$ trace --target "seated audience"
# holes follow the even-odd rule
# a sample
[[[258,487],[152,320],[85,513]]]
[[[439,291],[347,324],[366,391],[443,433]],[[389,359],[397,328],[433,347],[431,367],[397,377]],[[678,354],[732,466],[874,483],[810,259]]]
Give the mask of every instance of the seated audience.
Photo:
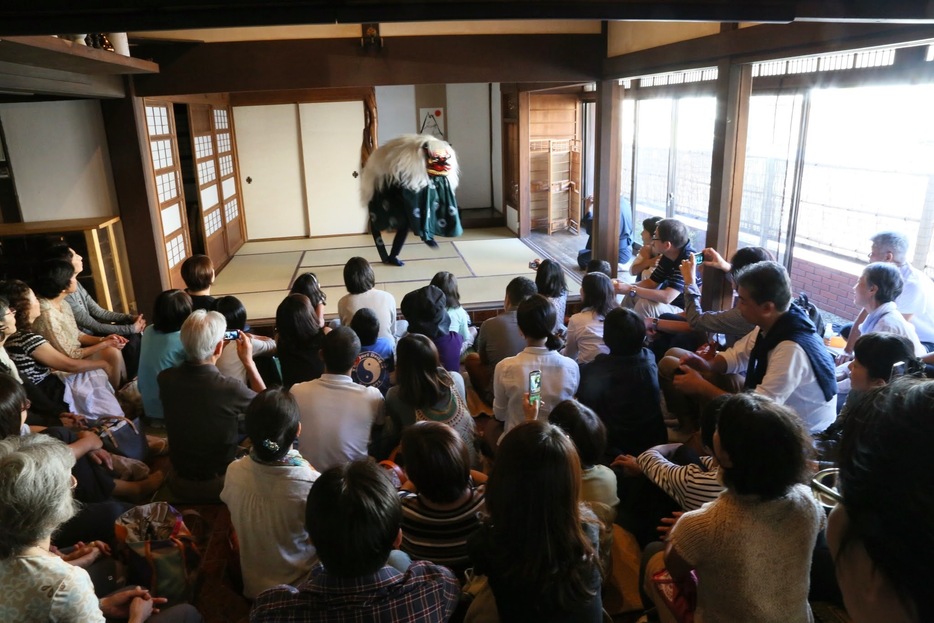
[[[594,412],[576,400],[570,399],[561,402],[553,409],[549,417],[549,422],[565,431],[574,443],[581,463],[581,475],[582,481],[580,498],[582,502],[589,503],[599,518],[607,525],[612,524],[618,503],[616,474],[608,467],[600,464],[605,452],[607,439],[606,428]]]
[[[75,318],[78,328],[86,334],[102,337],[115,334],[128,339],[121,352],[127,368],[127,378],[132,379],[137,375],[137,366],[140,353],[140,338],[147,324],[142,314],[135,315],[116,312],[100,307],[78,280],[77,289],[66,297]],[[77,276],[84,271],[83,257],[63,243],[58,243],[47,249],[43,255],[43,260],[64,260],[72,263]]]
[[[123,618],[133,623],[152,621],[194,623],[202,619],[190,605],[180,605],[153,616],[166,599],[149,595],[149,591],[138,587],[126,589],[98,599],[87,571],[50,552],[52,534],[75,514],[76,506],[70,490],[74,482],[70,472],[75,459],[68,448],[59,441],[43,435],[28,435],[24,437],[11,437],[0,441],[0,522],[5,528],[0,532],[0,582],[3,586],[2,610],[4,621],[75,621],[103,623],[106,618]]]
[[[659,318],[645,318],[646,329],[653,338],[652,350],[659,355],[668,354],[668,348],[675,345],[693,351],[704,342],[709,334],[724,334],[728,345],[732,345],[736,340],[753,330],[756,326],[744,319],[738,307],[723,311],[703,311],[700,302],[701,293],[696,280],[697,273],[695,263],[690,259],[681,262],[680,269],[685,286],[684,295],[685,308],[683,315],[664,314]],[[744,247],[735,253],[730,262],[726,262],[714,248],[704,248],[704,266],[709,266],[724,272],[728,281],[735,286],[735,274],[747,266],[762,261],[767,261],[775,259],[768,250],[761,247]],[[684,341],[676,339],[678,335],[699,333],[696,339]],[[676,356],[681,354],[669,353]]]
[[[914,356],[914,346],[905,336],[889,333],[870,332],[859,337],[854,347],[854,358],[849,364],[849,374],[850,390],[845,404],[836,420],[817,437],[817,445],[823,459],[837,463],[837,451],[843,429],[851,407],[862,395],[873,389],[882,387],[899,376],[907,374],[921,374],[924,365]]]
[[[126,338],[114,334],[104,337],[98,337],[85,334],[79,331],[69,304],[65,300],[67,296],[76,291],[77,282],[73,265],[69,262],[61,260],[53,260],[43,264],[36,282],[35,293],[39,296],[40,315],[33,323],[33,330],[44,337],[55,349],[70,358],[104,360],[107,364],[106,371],[114,390],[119,389],[126,378],[126,368],[120,351],[127,342]]]
[[[612,269],[610,265],[606,260],[592,259],[587,264],[585,272],[586,274],[597,273],[603,274],[609,278],[612,278]]]
[[[233,296],[226,296],[215,299],[214,310],[223,315],[227,321],[226,330],[244,333],[251,342],[252,346],[253,357],[263,356],[270,357],[276,353],[276,342],[273,338],[246,333],[247,312],[241,301]],[[226,376],[248,383],[248,375],[239,358],[236,340],[226,340],[223,351],[216,365],[219,371]]]
[[[856,623],[884,621],[913,623],[934,620],[934,607],[929,598],[932,569],[918,558],[934,548],[934,505],[931,498],[934,487],[931,470],[919,468],[918,459],[929,453],[929,441],[934,432],[934,383],[928,380],[900,379],[885,387],[870,391],[854,405],[844,430],[838,476],[839,502],[828,518],[827,537],[847,612]]]
[[[927,354],[927,349],[920,343],[915,326],[906,320],[900,311],[896,302],[903,290],[903,279],[896,265],[886,262],[875,262],[868,265],[863,271],[854,289],[854,303],[868,313],[858,328],[859,334],[864,335],[872,332],[889,333],[904,336],[912,342],[915,356],[921,358]]]
[[[181,268],[181,275],[186,287],[186,291],[191,297],[193,310],[202,309],[208,311],[213,310],[215,299],[210,293],[211,287],[215,279],[215,271],[212,261],[208,256],[196,254],[183,261]]]
[[[871,237],[872,245],[868,260],[872,263],[883,262],[895,265],[903,279],[902,291],[895,299],[898,309],[905,318],[913,324],[920,340],[928,352],[934,351],[934,283],[923,271],[914,267],[908,259],[909,241],[907,236],[902,233],[893,231],[882,231]],[[861,333],[859,327],[865,320],[869,312],[864,308],[858,315],[847,336],[845,355],[851,355],[854,343]]]
[[[324,371],[324,364],[320,353],[324,337],[328,330],[319,324],[314,310],[308,297],[302,294],[289,294],[279,305],[276,312],[277,346],[277,354],[281,367],[283,386],[288,390],[293,384],[318,379]]]
[[[103,449],[101,438],[96,433],[86,430],[73,431],[63,427],[27,426],[26,421],[29,402],[24,387],[10,376],[0,373],[0,439],[39,432],[58,439],[68,445],[76,460],[71,472],[76,477],[75,498],[84,504],[95,504],[107,502],[113,497],[133,501],[139,500],[153,493],[162,483],[164,476],[160,471],[151,472],[143,463],[112,454]]]
[[[617,306],[611,280],[601,273],[589,273],[583,277],[580,290],[582,310],[569,318],[567,330],[567,341],[563,354],[574,359],[581,365],[591,362],[598,355],[610,352],[603,339],[605,315]]]
[[[675,219],[662,219],[657,225],[652,240],[653,249],[659,256],[658,264],[650,276],[632,284],[617,281],[616,292],[625,295],[624,305],[635,310],[641,317],[657,317],[664,313],[679,313],[683,311],[684,303],[684,281],[679,268],[683,260],[693,260],[694,251],[690,244],[689,231],[683,223]]]
[[[402,438],[402,452],[405,462],[405,472],[408,479],[400,492],[402,503],[402,550],[414,560],[427,560],[452,569],[460,577],[469,565],[467,550],[467,539],[480,525],[479,513],[484,510],[484,483],[486,478],[483,474],[471,471],[468,447],[452,428],[438,422],[422,421],[408,428]]]
[[[540,419],[547,420],[551,411],[558,403],[574,396],[579,384],[580,370],[574,360],[559,353],[560,341],[553,333],[555,314],[554,306],[544,297],[536,294],[519,305],[517,312],[518,329],[526,341],[526,348],[516,355],[502,360],[496,367],[494,374],[494,393],[493,414],[496,420],[504,424],[505,433],[524,421],[523,400],[529,400],[529,374],[535,370],[541,373]]]
[[[321,288],[315,273],[308,272],[296,277],[289,294],[302,294],[308,297],[314,312],[319,327],[326,327],[324,314],[327,297]]]
[[[492,387],[494,370],[497,364],[505,358],[514,356],[524,348],[526,342],[518,330],[516,312],[519,304],[536,293],[536,285],[526,277],[515,277],[507,285],[503,312],[492,318],[485,320],[480,326],[475,346],[477,352],[466,357],[464,364],[473,388],[484,402],[491,405],[493,400]]]
[[[639,278],[640,280],[649,278],[654,271],[659,260],[659,254],[656,250],[652,241],[658,223],[663,218],[655,216],[644,219],[642,223],[643,228],[641,234],[642,245],[638,252],[635,256],[629,270],[630,274]]]
[[[577,393],[578,400],[595,411],[606,427],[608,448],[610,458],[621,454],[637,454],[652,446],[664,443],[667,439],[667,432],[662,415],[657,370],[654,358],[645,345],[645,329],[641,318],[631,310],[616,307],[608,313],[604,322],[603,339],[610,353],[597,355],[592,362],[581,367],[579,387]]]
[[[143,334],[139,366],[138,387],[142,398],[144,413],[149,418],[161,422],[164,418],[163,404],[160,398],[157,377],[163,370],[181,365],[186,357],[180,336],[181,327],[192,311],[190,295],[181,290],[174,289],[164,291],[157,296],[152,316],[153,324],[146,328]]]
[[[362,308],[355,313],[351,322],[350,327],[357,335],[361,343],[361,350],[354,364],[351,375],[354,382],[361,385],[375,387],[385,396],[391,385],[391,376],[395,369],[394,359],[393,344],[388,338],[379,337],[379,321],[374,312],[368,308]]]
[[[452,273],[445,271],[440,271],[432,278],[430,285],[437,287],[445,294],[447,312],[450,319],[450,331],[459,334],[463,340],[462,353],[473,344],[477,330],[470,327],[471,321],[465,309],[461,306],[459,289],[456,277]]]
[[[538,293],[546,297],[554,305],[556,312],[556,325],[554,330],[555,334],[563,334],[566,330],[564,322],[566,313],[568,289],[563,268],[556,261],[549,259],[544,259],[538,266],[536,270],[535,283]]]
[[[626,197],[620,196],[619,201],[619,225],[618,264],[626,264],[632,257],[633,216],[631,203]],[[581,221],[581,225],[588,235],[588,239],[583,250],[578,251],[577,262],[580,269],[584,271],[592,256],[592,251],[593,195],[585,198],[585,214]]]
[[[603,621],[599,545],[600,522],[580,501],[581,477],[580,461],[571,440],[557,427],[543,421],[531,421],[518,426],[503,437],[486,491],[487,514],[480,528],[469,540],[468,546],[475,573],[487,575],[495,604],[489,604],[489,600],[475,599],[467,615],[468,619],[485,605],[494,605],[500,621],[567,621],[597,623]],[[551,308],[547,298],[539,298]]]
[[[807,601],[812,550],[826,518],[821,507],[805,483],[809,477],[810,438],[795,413],[763,396],[747,393],[731,396],[723,403],[713,441],[725,490],[716,500],[681,516],[670,530],[665,550],[648,561],[644,589],[658,607],[661,621],[675,621],[650,578],[664,566],[675,581],[685,581],[694,569],[698,578],[695,616],[700,620],[721,621],[794,622],[806,623],[814,619]]]
[[[284,585],[265,591],[255,600],[250,616],[251,623],[339,621],[412,621],[439,623],[447,622],[458,603],[460,592],[458,582],[450,570],[426,561],[413,562],[404,572],[389,565],[390,552],[402,542],[401,522],[402,512],[398,495],[380,468],[370,461],[362,460],[334,467],[322,473],[311,488],[306,506],[305,526],[319,558],[307,581],[297,586]]]
[[[450,318],[447,312],[445,295],[439,288],[429,285],[407,293],[404,297],[401,306],[402,314],[408,322],[408,333],[422,334],[433,341],[437,349],[442,366],[450,372],[458,373],[460,369],[460,357],[463,340],[461,336],[450,329]]]
[[[658,539],[658,526],[673,514],[697,509],[718,497],[723,488],[719,479],[718,468],[713,449],[713,438],[720,410],[730,394],[718,397],[706,405],[700,419],[700,431],[694,433],[683,443],[662,444],[649,449],[636,456],[620,454],[610,466],[618,473],[620,498],[618,523],[631,533],[643,548]]]
[[[331,331],[324,337],[322,352],[326,371],[318,379],[293,385],[291,391],[299,406],[301,423],[305,433],[298,441],[298,447],[302,456],[321,471],[366,457],[373,427],[384,425],[384,399],[379,390],[354,383],[350,374],[360,351],[360,340],[350,327],[342,326]]]
[[[246,431],[252,442],[250,454],[231,463],[228,468],[224,487],[220,497],[230,510],[231,521],[239,539],[244,596],[254,600],[262,591],[283,584],[296,586],[306,579],[316,560],[315,549],[310,543],[302,518],[309,491],[319,474],[293,447],[293,443],[301,434],[298,406],[293,397],[285,390],[276,388],[258,394],[247,408],[245,421]]]
[[[247,407],[256,394],[241,381],[222,375],[215,365],[224,348],[223,336],[227,321],[217,311],[194,310],[181,326],[180,337],[187,359],[179,366],[162,371],[157,377],[160,398],[162,402],[173,470],[168,485],[177,498],[205,501],[217,500],[223,488],[226,469],[235,457],[240,437],[240,424]],[[240,332],[237,340],[240,357],[249,374],[251,385],[262,391],[265,387],[252,359],[252,345],[246,334]]]
[[[343,280],[348,293],[338,301],[338,314],[341,325],[349,326],[356,311],[362,308],[369,308],[376,314],[380,324],[380,330],[379,335],[388,339],[395,343],[397,309],[394,297],[387,291],[375,288],[376,279],[372,268],[368,261],[361,257],[352,257],[345,265],[343,271]]]
[[[801,418],[810,433],[815,434],[827,428],[836,416],[836,384],[833,361],[816,330],[804,311],[791,303],[791,283],[784,266],[771,261],[756,263],[743,269],[736,277],[738,289],[738,306],[746,319],[756,325],[756,329],[710,361],[692,353],[684,355],[671,383],[675,393],[680,393],[706,401],[727,392],[705,378],[700,373],[745,374],[744,388],[788,406]],[[670,410],[673,403],[665,395]]]
[[[52,411],[78,413],[93,417],[111,415],[124,416],[107,378],[108,363],[102,360],[71,358],[58,351],[41,336],[32,331],[32,324],[39,316],[40,310],[38,300],[26,284],[16,279],[0,284],[0,293],[6,297],[13,309],[17,331],[5,340],[3,347],[15,365],[32,402],[50,404]],[[63,377],[53,373],[53,369],[58,371],[72,373]]]
[[[469,451],[469,466],[476,466],[476,426],[466,403],[466,395],[463,377],[459,374],[450,372],[441,367],[434,343],[423,335],[410,333],[399,340],[397,347],[398,366],[397,373],[397,383],[386,395],[386,412],[390,424],[386,436],[384,454],[398,444],[404,431],[418,421],[432,421],[448,425],[456,431]]]

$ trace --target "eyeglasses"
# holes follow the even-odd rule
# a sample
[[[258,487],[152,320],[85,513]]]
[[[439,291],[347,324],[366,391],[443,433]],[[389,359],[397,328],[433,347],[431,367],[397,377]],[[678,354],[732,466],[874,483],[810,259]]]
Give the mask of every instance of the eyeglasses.
[[[827,508],[833,508],[836,504],[843,503],[843,497],[837,489],[836,481],[839,470],[838,468],[829,468],[818,471],[812,479],[810,485],[815,496],[821,504]]]

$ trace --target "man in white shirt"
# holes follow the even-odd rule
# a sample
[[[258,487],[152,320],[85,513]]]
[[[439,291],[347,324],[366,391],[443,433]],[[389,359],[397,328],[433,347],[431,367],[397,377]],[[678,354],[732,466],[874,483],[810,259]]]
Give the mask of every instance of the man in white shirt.
[[[717,372],[723,374],[745,374],[745,388],[768,397],[794,410],[812,434],[824,431],[836,418],[836,384],[833,360],[804,311],[791,304],[792,294],[790,280],[784,267],[775,262],[759,262],[740,271],[736,276],[738,294],[737,305],[746,320],[756,325],[755,329],[710,361],[691,353],[684,356],[672,384],[676,390],[705,402],[726,392],[704,379],[700,372]]]
[[[359,339],[350,327],[338,327],[325,336],[322,352],[326,372],[318,379],[293,385],[290,391],[297,401],[301,415],[302,434],[298,447],[301,454],[318,472],[359,459],[367,457],[371,431],[373,425],[380,426],[384,423],[384,398],[378,389],[355,384],[351,377],[351,371],[361,347]]]

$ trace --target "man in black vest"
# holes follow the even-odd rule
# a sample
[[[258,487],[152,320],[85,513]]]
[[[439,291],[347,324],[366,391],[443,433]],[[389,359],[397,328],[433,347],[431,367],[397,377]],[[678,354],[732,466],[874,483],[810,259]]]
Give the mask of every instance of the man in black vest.
[[[834,421],[836,414],[836,385],[833,360],[806,313],[792,302],[792,291],[789,276],[784,267],[776,262],[766,261],[747,266],[735,276],[738,293],[737,305],[746,321],[756,325],[755,329],[710,361],[692,353],[683,357],[673,383],[676,390],[704,401],[726,392],[704,379],[704,373],[745,374],[745,390],[762,394],[794,410],[802,419],[809,431],[814,434],[822,431]]]

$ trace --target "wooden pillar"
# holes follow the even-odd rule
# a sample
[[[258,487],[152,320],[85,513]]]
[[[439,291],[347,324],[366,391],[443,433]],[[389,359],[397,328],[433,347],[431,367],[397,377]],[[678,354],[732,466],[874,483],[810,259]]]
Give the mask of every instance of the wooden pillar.
[[[727,260],[737,250],[741,208],[749,105],[752,84],[751,64],[735,64],[729,59],[723,59],[718,65],[716,116],[714,130],[708,224],[706,239],[707,246],[715,248]],[[732,301],[732,288],[719,270],[707,268],[704,272],[704,285],[702,293],[702,308],[711,310],[729,309]]]
[[[142,99],[132,96],[132,85],[128,96],[119,100],[102,100],[101,106],[111,159],[115,185],[135,297],[136,310],[150,316],[156,296],[169,287],[158,205],[153,181],[148,166],[149,150]]]
[[[616,80],[604,80],[597,82],[595,140],[595,179],[594,216],[592,226],[593,258],[609,261],[613,276],[617,273],[619,242],[619,217],[621,137],[620,128],[621,88]]]
[[[518,216],[519,238],[529,237],[531,232],[530,191],[530,92],[521,90],[518,94],[518,151],[519,155],[517,175],[518,179]]]

